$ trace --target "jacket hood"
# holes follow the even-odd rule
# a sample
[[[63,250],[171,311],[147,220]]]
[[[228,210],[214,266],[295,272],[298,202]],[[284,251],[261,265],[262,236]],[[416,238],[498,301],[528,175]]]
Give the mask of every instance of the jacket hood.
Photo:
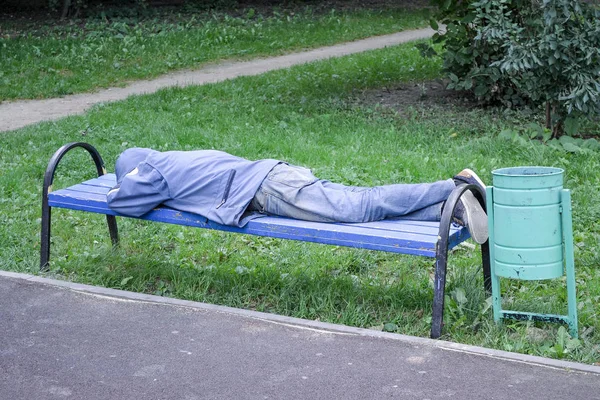
[[[133,170],[137,167],[139,163],[145,161],[148,156],[154,151],[150,149],[144,148],[130,148],[121,153],[116,162],[115,171],[117,179],[117,183],[121,183],[124,176]]]

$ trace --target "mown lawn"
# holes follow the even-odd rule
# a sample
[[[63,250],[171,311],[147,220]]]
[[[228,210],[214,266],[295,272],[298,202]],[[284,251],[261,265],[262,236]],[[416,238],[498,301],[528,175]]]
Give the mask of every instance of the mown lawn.
[[[0,153],[0,269],[36,273],[38,266],[40,210],[42,177],[50,156],[63,143],[84,140],[99,148],[110,170],[119,152],[130,146],[146,146],[160,150],[217,148],[249,159],[276,158],[313,168],[317,176],[346,184],[371,185],[399,182],[422,182],[448,178],[467,166],[477,171],[489,183],[493,168],[523,165],[557,166],[566,169],[566,186],[573,192],[580,336],[575,342],[558,325],[511,322],[495,326],[483,289],[478,248],[461,247],[450,255],[448,295],[443,339],[501,349],[593,363],[600,359],[600,274],[599,265],[600,154],[588,150],[572,153],[531,140],[498,137],[501,131],[521,129],[529,120],[516,114],[454,107],[414,105],[399,113],[362,102],[362,90],[392,87],[399,82],[421,82],[439,77],[440,60],[422,60],[413,44],[405,45],[200,87],[162,90],[154,95],[134,97],[119,103],[96,106],[88,113],[3,134]],[[121,246],[112,251],[103,216],[56,209],[54,215],[51,277],[75,281],[375,329],[389,329],[409,335],[428,336],[431,315],[433,263],[430,259],[214,232],[120,218]],[[567,305],[563,279],[525,283],[503,280],[505,307],[540,312],[564,313]],[[83,151],[65,157],[54,184],[60,188],[93,176],[93,167]]]
[[[276,9],[257,11],[253,8],[234,11],[206,11],[182,8],[140,16],[128,16],[122,13],[108,16],[101,14],[83,20],[77,19],[66,23],[52,20],[39,20],[34,23],[0,17],[0,100],[56,97],[124,83],[129,80],[154,77],[172,70],[199,67],[207,63],[227,59],[242,59],[279,54],[427,26],[427,10],[406,9],[384,5],[372,10],[366,9],[341,8],[318,9],[303,7],[281,10]]]

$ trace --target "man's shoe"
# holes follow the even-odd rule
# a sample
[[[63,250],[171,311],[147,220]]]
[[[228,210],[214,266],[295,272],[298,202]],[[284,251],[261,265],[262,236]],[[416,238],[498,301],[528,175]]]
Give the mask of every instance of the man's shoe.
[[[476,173],[469,169],[464,169],[452,178],[457,186],[464,183],[476,185],[480,187],[485,194],[486,186]]]
[[[462,226],[467,227],[474,241],[480,244],[486,243],[488,236],[488,225],[487,214],[471,191],[466,191],[462,196],[457,205],[453,217],[453,221]],[[453,178],[456,185],[465,184],[470,184],[478,186],[485,194],[486,186],[476,173],[469,169],[464,169]]]
[[[455,208],[452,220],[459,225],[466,227],[474,241],[479,244],[485,243],[488,239],[488,222],[487,215],[474,195],[468,190],[462,195]]]

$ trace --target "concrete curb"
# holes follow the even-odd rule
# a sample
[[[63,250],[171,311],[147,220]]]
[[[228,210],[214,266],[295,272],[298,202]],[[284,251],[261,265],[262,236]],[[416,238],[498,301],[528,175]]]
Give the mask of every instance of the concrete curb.
[[[31,282],[60,287],[86,294],[109,297],[114,300],[118,299],[185,307],[201,310],[232,314],[238,316],[260,320],[272,323],[288,325],[302,329],[310,329],[338,334],[357,335],[367,337],[396,340],[413,345],[428,346],[450,351],[454,351],[509,361],[534,365],[549,368],[560,369],[600,375],[600,367],[591,365],[503,351],[475,346],[398,334],[309,320],[229,307],[132,292],[63,281],[27,274],[4,271],[0,271],[0,277],[5,277],[25,280]]]
[[[214,83],[242,76],[251,76],[310,62],[348,55],[392,46],[420,39],[429,38],[436,32],[430,28],[404,31],[388,35],[377,36],[351,42],[268,58],[257,59],[241,62],[227,62],[205,66],[197,70],[179,71],[167,74],[154,79],[136,81],[125,87],[104,89],[93,93],[82,93],[53,99],[12,101],[0,103],[0,132],[14,130],[32,124],[44,121],[49,121],[72,115],[82,114],[95,104],[123,100],[132,95],[150,94],[164,88]]]

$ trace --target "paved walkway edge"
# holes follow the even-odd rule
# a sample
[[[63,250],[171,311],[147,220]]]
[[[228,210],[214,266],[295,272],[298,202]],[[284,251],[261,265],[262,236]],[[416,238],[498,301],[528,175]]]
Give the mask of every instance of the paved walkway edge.
[[[84,113],[91,107],[96,104],[123,100],[133,95],[150,94],[165,88],[214,83],[242,76],[252,76],[279,69],[288,68],[296,65],[383,48],[430,37],[436,32],[430,28],[403,31],[392,34],[377,36],[315,49],[266,58],[258,58],[240,62],[226,61],[203,65],[200,69],[174,71],[152,79],[133,81],[123,87],[114,87],[89,93],[83,93],[41,100],[24,100],[0,102],[0,132],[14,130],[32,124]]]
[[[273,323],[290,325],[299,328],[325,331],[340,334],[357,335],[369,337],[397,340],[414,345],[430,346],[446,350],[467,353],[510,361],[535,365],[551,368],[576,371],[600,375],[600,367],[596,366],[573,362],[528,355],[444,341],[385,332],[330,323],[309,320],[223,306],[133,292],[94,286],[47,278],[33,275],[6,271],[0,271],[0,277],[14,278],[63,288],[92,295],[109,297],[115,299],[163,304],[238,315],[244,317],[257,319]]]

